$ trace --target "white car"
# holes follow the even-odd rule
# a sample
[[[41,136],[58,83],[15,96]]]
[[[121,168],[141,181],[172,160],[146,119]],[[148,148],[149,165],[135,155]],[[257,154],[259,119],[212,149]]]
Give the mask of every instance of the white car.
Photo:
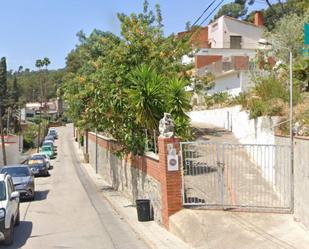
[[[0,174],[0,240],[4,242],[4,244],[9,245],[13,243],[14,226],[19,225],[20,221],[19,204],[19,192],[15,191],[15,189],[10,175],[6,174]]]
[[[46,162],[48,170],[49,168],[50,170],[51,165],[50,160],[51,160],[49,156],[43,153],[34,153],[36,154],[32,154],[30,158],[31,159],[39,159],[44,158]]]
[[[54,137],[56,140],[58,137],[58,133],[56,129],[54,128],[49,128],[48,133],[48,135],[50,135]]]

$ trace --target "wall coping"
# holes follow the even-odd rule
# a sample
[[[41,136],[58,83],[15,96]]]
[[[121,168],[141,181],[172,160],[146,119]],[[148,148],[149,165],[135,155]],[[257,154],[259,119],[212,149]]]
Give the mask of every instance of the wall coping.
[[[146,152],[145,155],[145,157],[151,159],[152,160],[159,161],[159,154],[155,154],[154,152]]]
[[[109,137],[99,134],[97,134],[97,138],[98,137],[105,140],[110,141],[115,141],[116,143],[117,140],[113,138]],[[96,133],[94,132],[89,132],[89,134],[96,136]]]
[[[294,139],[303,140],[309,140],[309,137],[301,136],[294,136]],[[290,138],[289,136],[277,134],[276,133],[275,137]]]

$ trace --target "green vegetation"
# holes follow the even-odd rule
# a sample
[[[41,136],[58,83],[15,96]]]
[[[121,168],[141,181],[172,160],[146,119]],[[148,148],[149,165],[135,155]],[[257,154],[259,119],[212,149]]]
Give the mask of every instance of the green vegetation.
[[[82,32],[78,33],[79,43],[76,47],[67,57],[66,73],[62,90],[69,107],[68,114],[77,127],[85,129],[97,129],[111,135],[122,145],[122,152],[126,153],[143,154],[145,149],[145,128],[149,134],[153,134],[153,130],[158,130],[158,124],[164,112],[170,112],[175,120],[177,135],[184,138],[190,137],[188,118],[185,113],[190,107],[189,103],[190,97],[184,89],[189,82],[189,77],[186,72],[185,66],[181,65],[180,60],[182,55],[188,53],[189,49],[185,39],[176,39],[174,35],[167,37],[163,35],[160,6],[156,5],[155,14],[147,8],[149,3],[145,0],[143,13],[130,15],[118,14],[121,27],[121,38],[111,33],[95,30],[88,37]]]
[[[23,143],[24,149],[26,149],[33,148],[35,145],[35,140],[38,134],[38,125],[32,123],[28,123],[27,127],[26,128],[23,133]]]
[[[262,10],[264,22],[265,27],[270,31],[274,29],[279,19],[287,15],[296,14],[294,15],[302,16],[306,11],[309,7],[309,2],[306,0],[289,0],[285,1],[279,0],[275,3],[274,1],[264,0],[259,1],[264,1],[267,6],[267,9]],[[255,11],[253,11],[247,15],[248,11],[248,7],[255,4],[256,0],[234,0],[233,2],[225,4],[219,10],[215,16],[215,19],[223,15],[231,16],[231,17],[244,19],[250,22],[253,22],[254,18]]]
[[[40,101],[41,93],[41,80],[44,80],[44,90],[47,99],[52,99],[57,97],[57,90],[61,84],[64,73],[64,69],[55,70],[51,70],[45,71],[42,75],[42,72],[36,71],[31,71],[28,69],[22,70],[22,67],[19,71],[13,72],[12,71],[8,72],[8,89],[13,92],[14,85],[14,81],[18,88],[19,102],[21,106],[28,102],[36,102]]]

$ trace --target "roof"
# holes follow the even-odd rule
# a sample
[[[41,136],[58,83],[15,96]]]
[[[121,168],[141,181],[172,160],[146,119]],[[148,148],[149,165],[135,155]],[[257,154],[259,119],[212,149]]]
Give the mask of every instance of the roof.
[[[210,25],[215,22],[219,19],[222,18],[226,18],[231,20],[236,21],[238,22],[246,25],[250,25],[257,28],[261,29],[262,27],[257,26],[253,23],[241,20],[236,19],[236,18],[225,15],[224,15],[220,17],[213,21],[214,22],[209,23],[209,25]]]

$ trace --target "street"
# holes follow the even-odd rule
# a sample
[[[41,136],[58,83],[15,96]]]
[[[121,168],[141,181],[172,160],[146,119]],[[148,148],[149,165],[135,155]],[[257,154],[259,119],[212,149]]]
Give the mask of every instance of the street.
[[[58,147],[58,154],[56,159],[52,160],[53,169],[50,172],[50,177],[36,177],[35,182],[36,194],[35,201],[31,202],[22,202],[20,206],[21,223],[15,230],[14,244],[10,247],[5,247],[1,244],[0,248],[29,248],[33,249],[60,248],[89,248],[93,249],[100,248],[117,248],[121,249],[132,248],[148,248],[144,241],[138,237],[114,210],[93,183],[87,174],[84,174],[75,151],[74,152],[72,128],[66,127],[61,127],[56,130],[58,130],[59,138],[56,143]]]

